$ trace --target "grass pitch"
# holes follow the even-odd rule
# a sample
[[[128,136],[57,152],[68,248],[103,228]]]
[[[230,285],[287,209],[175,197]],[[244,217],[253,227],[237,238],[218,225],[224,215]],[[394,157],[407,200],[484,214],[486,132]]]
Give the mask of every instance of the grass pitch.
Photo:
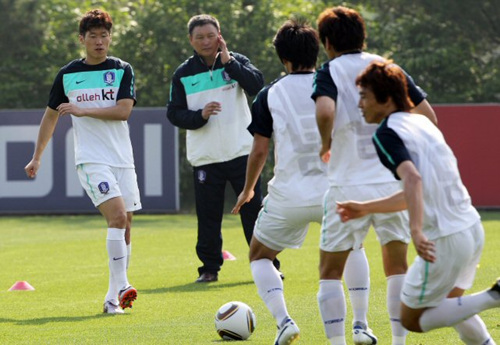
[[[126,309],[126,315],[111,316],[102,314],[102,304],[107,288],[108,278],[105,222],[101,216],[56,216],[0,217],[0,261],[2,265],[0,272],[0,344],[183,344],[190,345],[222,343],[214,329],[214,314],[221,305],[232,300],[242,301],[252,306],[257,318],[256,330],[246,343],[255,344],[272,344],[276,330],[273,319],[258,295],[252,280],[247,257],[248,251],[238,217],[226,215],[223,226],[224,248],[237,257],[236,261],[226,261],[219,275],[219,282],[210,284],[195,284],[199,263],[194,248],[196,237],[196,217],[189,215],[137,215],[134,220],[132,256],[129,272],[129,281],[138,289],[139,295],[132,310]],[[310,345],[327,344],[320,318],[316,298],[318,287],[318,253],[319,225],[313,225],[301,250],[285,250],[280,256],[285,276],[285,294],[289,312],[301,329],[301,338],[298,344]],[[369,322],[381,345],[390,344],[391,334],[385,304],[386,285],[381,263],[380,248],[372,231],[365,242],[371,269],[371,288]],[[489,287],[500,273],[497,254],[500,247],[500,213],[486,212],[482,214],[486,233],[486,244],[472,293]],[[425,334],[409,334],[408,345],[462,344],[453,329],[442,329]],[[500,343],[500,310],[494,309],[481,314],[494,339]],[[36,291],[7,291],[17,281],[28,281]],[[409,262],[413,261],[415,253],[411,246]],[[348,326],[351,321],[350,307],[348,302]]]

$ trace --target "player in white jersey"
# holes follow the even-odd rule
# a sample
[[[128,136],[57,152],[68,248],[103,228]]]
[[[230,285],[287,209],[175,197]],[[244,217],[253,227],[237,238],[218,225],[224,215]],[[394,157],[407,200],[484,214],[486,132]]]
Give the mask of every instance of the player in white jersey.
[[[335,211],[336,201],[355,198],[370,199],[400,190],[400,185],[378,161],[371,139],[376,127],[365,123],[357,106],[359,97],[355,83],[356,76],[373,60],[384,60],[380,56],[363,52],[366,35],[364,22],[361,16],[354,10],[339,6],[325,10],[318,18],[318,29],[320,38],[330,59],[316,74],[314,88],[312,96],[316,103],[316,117],[322,140],[320,155],[325,162],[329,162],[328,174],[329,188],[325,198],[325,209],[321,233],[320,254],[320,282],[318,301],[326,335],[332,345],[346,345],[345,328],[346,309],[342,281],[346,259],[352,250],[360,247],[370,227],[374,227],[381,245],[384,270],[387,277],[387,304],[392,331],[392,345],[404,345],[407,332],[401,325],[399,318],[399,294],[407,268],[406,253],[410,239],[406,213],[398,212],[381,215],[371,215],[343,225]],[[352,336],[355,344],[376,344],[377,340],[368,326],[368,322],[354,313]],[[435,115],[421,90],[411,82],[411,96],[419,111],[423,111],[436,122]],[[368,299],[369,289],[349,292],[357,295],[357,299]],[[364,284],[369,287],[369,281]]]
[[[27,175],[34,179],[40,167],[41,156],[55,129],[59,116],[71,115],[73,126],[75,146],[75,161],[81,184],[94,204],[105,218],[107,222],[107,248],[109,259],[109,287],[104,303],[104,313],[123,314],[123,309],[131,307],[137,295],[137,291],[128,283],[127,270],[131,254],[131,239],[130,234],[133,211],[140,210],[141,205],[127,120],[136,102],[134,76],[132,68],[129,64],[119,59],[107,56],[111,39],[112,20],[108,13],[100,10],[93,10],[86,13],[80,22],[80,40],[86,51],[86,57],[72,61],[60,70],[52,87],[48,104],[42,120],[33,158],[25,168]]]
[[[249,157],[245,186],[232,212],[237,213],[242,205],[252,198],[254,187],[265,163],[271,139],[273,137],[275,158],[274,176],[268,185],[268,193],[255,226],[250,248],[251,269],[258,292],[275,319],[278,326],[275,344],[291,344],[299,335],[299,329],[288,313],[283,294],[283,282],[272,262],[280,252],[286,248],[298,248],[303,244],[310,222],[320,223],[322,218],[322,199],[328,185],[326,174],[326,165],[319,160],[317,156],[320,140],[315,123],[315,105],[309,96],[312,91],[313,74],[319,50],[319,41],[316,32],[307,24],[289,20],[278,31],[274,39],[274,43],[278,56],[289,74],[273,82],[261,91],[252,105],[252,122],[247,129],[254,135],[253,147]],[[355,251],[350,256],[346,270],[354,276],[360,272],[368,272],[367,261],[363,251]]]
[[[392,212],[408,208],[412,241],[419,255],[408,271],[402,290],[401,320],[404,327],[412,332],[424,332],[443,327],[455,326],[465,344],[472,345],[495,344],[477,313],[490,308],[500,307],[500,278],[491,289],[462,298],[464,290],[471,287],[484,243],[484,234],[479,215],[471,203],[470,197],[460,178],[456,159],[441,133],[426,117],[408,113],[412,105],[408,96],[406,78],[400,68],[390,62],[373,62],[358,78],[356,82],[359,87],[360,98],[359,105],[367,123],[380,124],[373,139],[380,160],[403,184],[403,191],[379,199],[362,202],[340,202],[337,209],[344,222],[376,212]]]

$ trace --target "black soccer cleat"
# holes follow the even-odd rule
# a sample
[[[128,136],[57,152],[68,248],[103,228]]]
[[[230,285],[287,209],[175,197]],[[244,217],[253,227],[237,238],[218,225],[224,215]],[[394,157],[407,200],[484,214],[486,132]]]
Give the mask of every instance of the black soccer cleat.
[[[489,289],[489,292],[497,292],[492,294],[495,299],[500,299],[500,278],[497,278],[497,280],[495,284]]]

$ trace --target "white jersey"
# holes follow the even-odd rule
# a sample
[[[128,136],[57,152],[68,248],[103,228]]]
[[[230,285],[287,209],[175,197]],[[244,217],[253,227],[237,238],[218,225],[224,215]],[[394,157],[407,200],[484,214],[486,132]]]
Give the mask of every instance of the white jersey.
[[[322,205],[323,196],[328,187],[327,174],[327,166],[319,159],[319,152],[321,141],[316,125],[314,101],[309,97],[312,91],[313,72],[290,74],[272,83],[261,91],[252,105],[252,122],[248,129],[252,134],[257,133],[269,138],[273,135],[275,158],[274,176],[268,184],[269,196],[285,207],[308,206]]]
[[[72,61],[60,70],[52,87],[48,105],[51,109],[56,109],[62,103],[69,102],[83,108],[105,108],[115,106],[120,99],[131,99],[135,101],[135,85],[132,67],[128,63],[113,57],[108,57],[103,63],[96,65],[86,65],[82,59]],[[86,163],[102,164],[122,168],[134,168],[134,160],[128,125],[127,121],[105,120],[89,117],[80,117],[72,116],[75,148],[75,165]]]
[[[479,214],[471,204],[471,199],[461,180],[457,165],[457,161],[439,129],[425,116],[401,112],[392,114],[381,123],[374,137],[374,139],[381,162],[396,175],[396,169],[403,161],[410,160],[414,163],[422,178],[424,205],[424,221],[423,230],[427,237],[431,240],[459,232],[471,227],[480,220]]]
[[[343,186],[393,182],[393,177],[380,163],[371,139],[378,125],[366,123],[358,106],[359,102],[359,92],[355,82],[357,76],[374,60],[384,60],[380,56],[363,52],[355,52],[342,55],[328,62],[319,70],[315,80],[315,87],[313,98],[324,95],[332,97],[336,102],[334,122],[332,137],[331,152],[328,174],[331,186]],[[416,87],[410,79],[408,84],[412,89],[411,95],[416,94],[415,99],[411,97],[415,104],[420,103],[424,97],[423,92],[416,91]]]

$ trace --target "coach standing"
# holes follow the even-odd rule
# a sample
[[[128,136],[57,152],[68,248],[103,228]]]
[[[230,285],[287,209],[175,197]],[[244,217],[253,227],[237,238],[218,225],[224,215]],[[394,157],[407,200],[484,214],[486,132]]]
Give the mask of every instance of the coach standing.
[[[197,254],[203,265],[198,268],[199,277],[195,282],[213,282],[218,280],[218,272],[223,263],[221,226],[223,217],[225,186],[228,180],[237,196],[244,187],[247,160],[252,144],[252,138],[246,129],[251,120],[246,93],[253,97],[264,86],[263,74],[243,55],[228,51],[226,43],[221,34],[218,20],[210,15],[202,14],[191,18],[188,23],[189,41],[194,50],[194,54],[179,66],[173,75],[167,112],[167,117],[173,125],[186,129],[186,139],[187,159],[193,167],[196,209],[198,220],[198,238],[196,248]],[[241,220],[248,244],[251,240],[254,224],[260,208],[262,196],[259,183],[255,186],[255,197],[241,209]]]

